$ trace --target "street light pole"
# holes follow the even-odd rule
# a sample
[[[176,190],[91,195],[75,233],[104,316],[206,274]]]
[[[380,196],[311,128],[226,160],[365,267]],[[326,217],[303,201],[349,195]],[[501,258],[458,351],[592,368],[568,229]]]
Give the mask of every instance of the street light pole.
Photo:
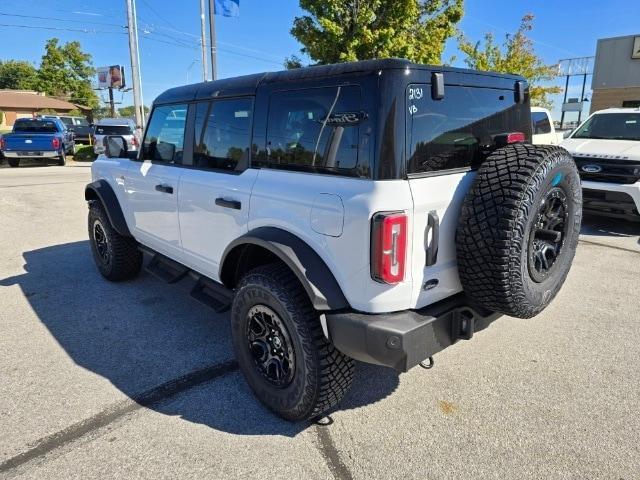
[[[137,126],[143,127],[145,122],[145,117],[143,105],[141,86],[141,78],[139,60],[139,53],[137,27],[137,23],[135,7],[135,0],[125,0],[127,9],[128,31],[129,44],[132,73],[132,81],[135,116]]]
[[[217,63],[216,54],[217,46],[216,42],[215,25],[215,4],[214,0],[209,0],[209,20],[210,38],[211,56],[211,60],[212,80],[216,80],[217,76]]]
[[[201,41],[202,63],[202,69],[203,81],[207,82],[208,78],[207,60],[207,56],[206,45],[207,47],[206,38],[206,25],[205,10],[206,12],[205,0],[200,0],[200,8],[201,30]]]

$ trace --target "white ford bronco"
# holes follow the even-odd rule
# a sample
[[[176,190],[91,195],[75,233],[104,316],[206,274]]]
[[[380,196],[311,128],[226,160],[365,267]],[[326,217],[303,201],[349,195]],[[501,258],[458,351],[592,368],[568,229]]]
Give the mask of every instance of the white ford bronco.
[[[582,181],[585,213],[614,217],[634,221],[640,221],[640,108],[613,108],[595,112],[563,142],[562,146],[572,154],[578,167]]]
[[[290,421],[317,417],[337,404],[353,381],[354,359],[406,371],[420,363],[430,367],[433,355],[460,340],[468,340],[502,314],[526,319],[539,313],[553,300],[569,272],[577,243],[581,219],[581,184],[573,158],[561,147],[530,145],[532,130],[528,86],[522,77],[414,64],[404,60],[390,59],[313,67],[213,81],[168,90],[156,98],[139,152],[126,152],[126,143],[116,136],[105,139],[106,154],[94,162],[85,197],[89,204],[88,229],[93,256],[101,274],[114,282],[133,278],[142,269],[144,252],[149,259],[146,269],[168,282],[192,281],[192,295],[218,311],[231,310],[232,341],[239,366],[257,397],[272,410]]]

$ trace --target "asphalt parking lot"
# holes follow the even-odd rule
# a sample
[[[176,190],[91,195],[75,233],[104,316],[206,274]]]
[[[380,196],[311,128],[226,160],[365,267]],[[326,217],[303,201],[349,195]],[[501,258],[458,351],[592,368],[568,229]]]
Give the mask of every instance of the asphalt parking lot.
[[[92,261],[87,240],[84,188],[90,177],[88,165],[0,169],[0,477],[44,479],[131,478],[353,478],[639,479],[640,475],[640,225],[587,217],[573,269],[557,300],[540,316],[530,321],[502,318],[467,342],[461,342],[436,356],[434,370],[415,369],[401,376],[388,369],[359,364],[353,388],[327,425],[289,424],[270,414],[252,396],[233,361],[227,315],[217,315],[190,298],[185,285],[169,286],[145,273],[132,282],[113,284],[101,279]]]

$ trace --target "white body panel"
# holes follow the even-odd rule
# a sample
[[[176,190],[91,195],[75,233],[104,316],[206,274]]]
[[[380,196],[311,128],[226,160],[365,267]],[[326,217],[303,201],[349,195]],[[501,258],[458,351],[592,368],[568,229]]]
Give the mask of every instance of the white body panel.
[[[155,164],[149,161],[140,162],[131,160],[124,180],[126,200],[131,213],[129,218],[133,221],[129,226],[131,232],[141,243],[178,261],[182,261],[182,252],[179,227],[177,195],[179,179],[183,169],[169,165]],[[157,185],[165,185],[173,188],[172,194],[155,190]]]
[[[411,269],[407,269],[404,282],[396,285],[383,284],[372,280],[370,269],[370,244],[371,218],[375,212],[400,210],[406,212],[409,218],[407,236],[412,237],[412,215],[413,203],[408,182],[404,180],[390,181],[374,181],[328,175],[311,174],[288,171],[263,169],[259,173],[252,193],[249,217],[249,230],[264,226],[279,227],[299,237],[318,253],[334,275],[350,305],[357,310],[374,313],[402,310],[413,307],[414,288]],[[334,196],[339,197],[344,209],[344,217],[341,236],[333,236],[340,228],[340,216],[336,214],[337,206]],[[327,234],[318,233],[317,228],[312,227],[312,211],[314,218],[322,218],[322,224]],[[411,251],[409,251],[407,261],[411,263]]]
[[[412,308],[420,308],[462,291],[457,269],[455,236],[462,204],[475,176],[475,172],[467,172],[412,179],[408,181],[413,198],[413,236],[410,244],[413,250],[411,268],[414,280],[413,285]],[[425,233],[427,228],[428,214],[433,211],[437,213],[439,220],[439,236],[437,260],[433,266],[426,266],[426,246]],[[437,280],[437,286],[424,290],[425,282]]]
[[[226,247],[235,239],[248,231],[249,210],[251,191],[258,173],[257,169],[248,169],[239,175],[191,169],[183,169],[178,188],[178,200],[179,218],[184,264],[197,271],[219,282],[219,266],[221,257]],[[216,198],[239,201],[242,206],[238,210],[216,205]]]

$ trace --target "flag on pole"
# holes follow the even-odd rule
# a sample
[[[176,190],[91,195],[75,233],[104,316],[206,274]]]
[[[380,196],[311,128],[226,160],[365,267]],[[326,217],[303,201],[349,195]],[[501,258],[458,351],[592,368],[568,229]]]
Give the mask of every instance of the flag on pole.
[[[215,0],[215,15],[221,15],[227,17],[239,17],[239,0]]]

